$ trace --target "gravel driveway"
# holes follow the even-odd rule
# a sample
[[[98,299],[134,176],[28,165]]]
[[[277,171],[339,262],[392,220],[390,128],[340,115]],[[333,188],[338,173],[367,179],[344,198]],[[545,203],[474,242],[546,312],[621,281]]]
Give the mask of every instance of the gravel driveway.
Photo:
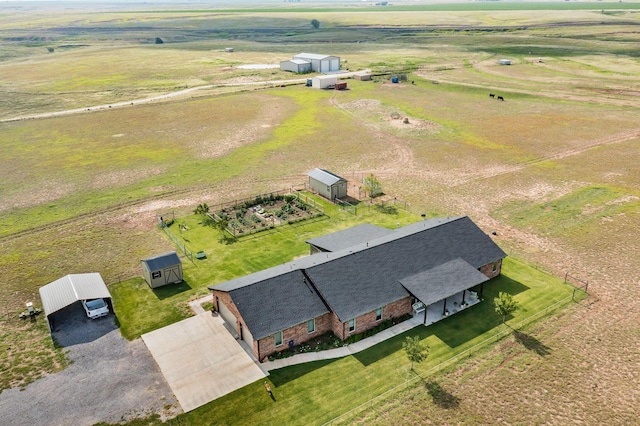
[[[69,311],[65,317],[56,322],[54,335],[57,341],[69,351],[67,355],[71,362],[68,368],[58,373],[47,376],[29,385],[21,392],[17,387],[0,393],[1,424],[22,425],[44,424],[49,425],[89,425],[99,422],[113,423],[158,412],[162,418],[174,416],[181,411],[157,364],[141,339],[130,342],[123,338],[115,325],[113,315],[93,321],[88,320],[79,304]]]

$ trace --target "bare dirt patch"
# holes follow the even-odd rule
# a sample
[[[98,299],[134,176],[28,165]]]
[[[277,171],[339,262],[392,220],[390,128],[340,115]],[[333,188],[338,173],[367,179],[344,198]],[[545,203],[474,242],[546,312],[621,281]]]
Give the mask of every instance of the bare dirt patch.
[[[219,158],[242,146],[259,142],[267,139],[272,133],[273,129],[283,121],[291,107],[286,103],[273,98],[255,95],[259,98],[255,100],[257,108],[247,120],[246,114],[234,120],[233,114],[227,114],[228,119],[217,123],[215,134],[207,138],[193,141],[192,144],[199,158]]]
[[[98,175],[93,179],[93,183],[89,186],[93,189],[109,188],[113,187],[124,186],[154,175],[158,175],[166,172],[166,168],[154,167],[148,167],[150,168],[138,169],[130,169],[114,171]]]
[[[412,133],[435,133],[441,129],[440,125],[431,121],[410,116],[402,111],[394,107],[383,105],[382,102],[376,99],[362,99],[338,105],[340,108],[363,117],[368,116],[378,119],[388,127],[395,129]]]

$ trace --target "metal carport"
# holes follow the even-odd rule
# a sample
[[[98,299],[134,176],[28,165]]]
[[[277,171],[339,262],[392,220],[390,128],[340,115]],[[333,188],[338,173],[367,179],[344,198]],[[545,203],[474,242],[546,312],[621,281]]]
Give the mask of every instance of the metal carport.
[[[39,291],[44,311],[50,331],[52,330],[50,322],[49,316],[66,307],[81,300],[104,298],[112,311],[111,296],[107,287],[99,273],[86,273],[82,274],[70,274],[39,288]]]

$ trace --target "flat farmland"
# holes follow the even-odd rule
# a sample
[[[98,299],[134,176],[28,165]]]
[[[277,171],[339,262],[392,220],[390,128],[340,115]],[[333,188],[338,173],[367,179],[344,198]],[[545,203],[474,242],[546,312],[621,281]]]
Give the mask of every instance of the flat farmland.
[[[54,117],[0,122],[0,264],[4,272],[0,280],[0,348],[9,355],[0,360],[1,388],[22,386],[65,366],[64,351],[53,346],[43,325],[31,326],[16,318],[26,301],[37,301],[37,288],[70,272],[100,271],[110,286],[139,275],[138,259],[158,250],[175,248],[155,227],[155,215],[170,211],[185,216],[201,202],[214,204],[301,184],[314,166],[329,169],[355,182],[372,172],[380,179],[386,192],[408,202],[414,214],[469,215],[510,254],[562,278],[566,272],[588,281],[591,298],[528,326],[525,332],[549,350],[542,356],[510,336],[413,387],[377,400],[371,413],[353,412],[343,422],[385,424],[400,418],[410,424],[471,422],[478,423],[622,424],[637,421],[638,346],[640,313],[637,262],[640,252],[640,110],[640,58],[637,53],[637,10],[608,9],[605,1],[594,10],[436,10],[319,10],[258,12],[246,11],[88,12],[40,14],[23,8],[0,25],[0,119],[137,100],[190,88],[212,86],[173,98]],[[407,73],[407,80],[394,85],[385,74],[370,82],[348,80],[348,91],[318,91],[295,84],[277,88],[272,82],[296,77],[278,70],[245,70],[238,65],[276,62],[307,50],[341,56],[349,68]],[[320,30],[311,29],[310,19],[320,20]],[[501,58],[512,59],[512,66],[498,65]],[[504,102],[489,97],[489,93],[505,97]],[[522,413],[535,413],[530,422]],[[222,51],[232,45],[236,53]]]

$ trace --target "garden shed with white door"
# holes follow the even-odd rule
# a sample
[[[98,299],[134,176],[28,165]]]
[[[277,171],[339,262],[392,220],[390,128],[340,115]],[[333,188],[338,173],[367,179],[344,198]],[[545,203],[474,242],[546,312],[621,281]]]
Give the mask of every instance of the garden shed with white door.
[[[141,260],[144,278],[151,288],[155,288],[170,284],[179,283],[183,281],[183,273],[181,260],[175,251],[167,253]]]

